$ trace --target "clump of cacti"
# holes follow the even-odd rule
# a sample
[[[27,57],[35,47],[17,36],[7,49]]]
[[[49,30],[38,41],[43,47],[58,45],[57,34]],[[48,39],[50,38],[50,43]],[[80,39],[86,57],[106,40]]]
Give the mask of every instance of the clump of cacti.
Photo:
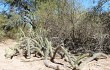
[[[35,32],[31,32],[30,35],[26,36],[24,32],[23,33],[22,29],[20,29],[23,35],[20,39],[19,41],[19,45],[18,43],[17,48],[14,47],[14,49],[10,49],[10,48],[6,50],[9,50],[9,52],[6,51],[6,55],[4,56],[10,56],[10,53],[12,57],[14,53],[15,54],[18,53],[26,58],[31,58],[31,54],[35,54],[33,55],[38,56],[42,57],[43,55],[43,58],[46,54],[45,53],[47,49],[48,51],[47,47],[48,48],[47,46],[49,46],[49,50],[51,53],[51,57],[52,55],[52,49],[51,42],[49,42],[47,38],[44,37],[44,39],[41,35],[37,34],[33,33]]]
[[[57,47],[55,48],[56,47],[52,47],[52,42],[47,39],[49,38],[43,37],[44,36],[38,34],[32,33],[28,36],[27,37],[21,29],[23,35],[24,36],[20,39],[19,44],[18,43],[15,47],[6,49],[5,53],[6,51],[5,57],[10,58],[11,58],[16,55],[20,55],[25,57],[26,58],[31,58],[31,57],[33,53],[35,57],[36,56],[43,57],[45,66],[56,69],[56,70],[60,70],[65,68],[64,66],[57,64],[55,64],[55,60],[54,60],[56,56],[56,54],[62,55],[60,56],[65,59],[70,65],[70,67],[68,68],[75,70],[81,70],[84,65],[85,65],[89,62],[93,60],[98,59],[98,57],[103,56],[103,57],[107,57],[108,56],[102,53],[99,53],[93,54],[93,56],[89,58],[84,59],[86,58],[84,57],[88,57],[90,56],[89,54],[85,54],[77,56],[74,55],[69,52],[68,49],[65,48],[63,43]],[[61,53],[63,54],[58,54]]]
[[[44,64],[48,67],[53,68],[58,70],[62,70],[62,67],[66,68],[65,67],[57,64],[58,65],[53,65],[55,64],[51,65],[53,64],[51,63],[52,62],[55,63],[54,59],[55,59],[56,54],[60,51],[61,53],[61,51],[65,54],[64,58],[66,58],[66,61],[69,62],[70,66],[71,64],[71,70],[81,70],[85,65],[86,67],[87,63],[91,62],[91,61],[100,59],[100,57],[103,58],[107,58],[108,56],[106,54],[102,53],[97,53],[93,54],[93,55],[92,57],[89,53],[77,56],[74,55],[68,52],[66,48],[63,47],[63,45],[61,45],[59,46],[55,49],[53,53],[53,58],[52,56],[50,61],[51,61],[49,64],[49,61],[46,59],[45,58]],[[61,68],[60,69],[60,67],[61,67]]]

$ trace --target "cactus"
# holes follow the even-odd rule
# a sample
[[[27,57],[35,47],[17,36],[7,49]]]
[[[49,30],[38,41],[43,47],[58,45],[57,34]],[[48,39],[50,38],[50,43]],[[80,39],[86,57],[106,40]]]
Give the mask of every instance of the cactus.
[[[53,55],[52,47],[51,44],[50,40],[49,42],[47,38],[43,38],[41,35],[37,34],[33,33],[35,32],[30,33],[30,35],[26,36],[22,29],[20,27],[20,30],[23,35],[23,38],[22,36],[19,42],[20,44],[19,43],[18,48],[16,48],[20,54],[24,55],[26,58],[30,58],[31,57],[31,53],[32,54],[38,55],[37,54],[39,55],[40,53],[40,56],[45,56],[45,52],[46,48],[50,48],[49,49],[50,56],[54,56]],[[19,51],[21,50],[25,51],[22,53]],[[35,35],[34,36],[34,34],[35,34]]]
[[[45,43],[47,48],[46,51],[46,56],[50,53],[51,58],[53,55],[52,44],[50,40],[49,42],[47,38],[45,38]]]
[[[33,33],[28,36],[26,36],[22,30],[23,29],[20,29],[23,34],[23,36],[19,42],[19,44],[18,44],[14,47],[12,49],[12,47],[5,50],[6,54],[5,53],[5,57],[9,58],[13,58],[12,57],[19,54],[25,56],[27,59],[28,57],[31,58],[31,54],[34,54],[40,56],[44,58],[44,62],[45,66],[59,70],[63,68],[61,67],[65,68],[62,66],[54,63],[56,62],[54,60],[57,53],[60,52],[64,53],[64,57],[71,66],[73,70],[81,70],[84,66],[85,65],[89,62],[95,59],[99,59],[100,55],[101,56],[105,58],[107,58],[107,55],[102,53],[98,53],[94,54],[93,55],[92,57],[88,58],[82,62],[82,58],[83,60],[84,58],[89,56],[89,54],[85,54],[77,56],[77,57],[70,53],[69,52],[65,47],[64,49],[64,44],[57,46],[59,47],[53,48],[52,45],[51,41],[48,40],[48,38],[42,37],[42,35],[37,34]],[[48,57],[52,58],[49,60],[51,61],[49,64],[48,60]],[[28,61],[29,60],[27,60],[23,60],[23,61],[28,62]],[[35,60],[30,60],[29,61],[33,61]]]
[[[57,47],[53,56],[51,59],[52,62],[54,62],[55,57],[56,53],[60,50],[62,50],[68,58],[70,64],[74,69],[74,64],[68,53],[66,49],[65,50],[63,46],[58,46],[60,47]]]
[[[17,52],[15,52],[17,51],[12,48],[8,48],[6,49],[5,50],[5,57],[7,58],[11,58],[12,59],[14,55],[16,55]]]

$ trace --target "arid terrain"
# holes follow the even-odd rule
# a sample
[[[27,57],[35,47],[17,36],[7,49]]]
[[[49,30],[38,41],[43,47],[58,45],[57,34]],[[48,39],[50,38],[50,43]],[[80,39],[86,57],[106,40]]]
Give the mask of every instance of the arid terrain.
[[[21,57],[15,57],[12,59],[6,59],[4,55],[5,54],[5,50],[6,48],[14,46],[16,43],[16,42],[10,39],[7,40],[0,43],[0,70],[54,70],[50,68],[49,68],[44,65],[43,60],[41,60],[30,62],[22,62],[20,58]],[[106,58],[108,59],[101,59],[97,61],[93,61],[89,63],[85,66],[84,67],[82,70],[110,70],[110,58]]]

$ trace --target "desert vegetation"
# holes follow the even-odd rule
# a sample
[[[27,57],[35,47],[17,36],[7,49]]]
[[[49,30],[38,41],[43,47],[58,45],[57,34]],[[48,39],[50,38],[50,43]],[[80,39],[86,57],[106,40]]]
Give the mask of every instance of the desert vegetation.
[[[26,58],[21,60],[24,62],[28,62],[35,61],[30,59],[34,57],[38,58],[42,58],[40,59],[43,60],[46,67],[52,68],[56,70],[65,70],[66,68],[69,70],[81,70],[83,66],[90,62],[94,60],[96,60],[96,61],[101,58],[107,58],[110,53],[110,30],[109,26],[110,26],[109,18],[110,14],[109,10],[107,11],[104,10],[103,7],[105,4],[110,2],[110,0],[97,0],[99,1],[91,0],[92,4],[98,3],[94,6],[90,6],[89,10],[85,9],[82,3],[80,2],[84,0],[4,0],[0,2],[5,6],[5,4],[8,8],[7,10],[3,10],[0,14],[0,39],[1,41],[6,39],[9,38],[16,40],[17,42],[16,46],[14,47],[7,48],[5,51],[5,55],[3,55],[7,58],[13,59],[14,56],[19,56],[24,57]],[[56,63],[55,59],[60,59],[64,60],[70,64],[65,66],[60,63]]]

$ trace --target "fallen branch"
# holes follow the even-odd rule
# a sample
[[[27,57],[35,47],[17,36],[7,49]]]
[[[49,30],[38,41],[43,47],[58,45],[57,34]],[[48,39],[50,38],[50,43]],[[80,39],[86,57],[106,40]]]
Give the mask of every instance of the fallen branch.
[[[44,60],[44,62],[45,66],[56,70],[66,70],[64,66],[53,63],[48,60]]]
[[[80,64],[78,68],[80,70],[85,66],[87,65],[87,63],[91,62],[91,61],[100,59],[100,57],[107,58],[109,57],[105,54],[103,53],[95,53],[93,56],[87,59]]]

